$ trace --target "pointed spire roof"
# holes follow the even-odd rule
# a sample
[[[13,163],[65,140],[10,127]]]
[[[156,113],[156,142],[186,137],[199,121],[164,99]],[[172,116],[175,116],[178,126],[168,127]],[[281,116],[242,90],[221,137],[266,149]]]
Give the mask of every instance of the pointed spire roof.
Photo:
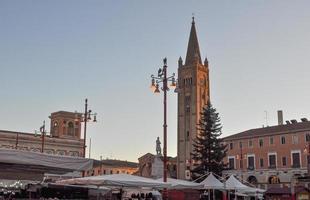
[[[185,65],[187,65],[195,63],[195,59],[198,59],[198,63],[202,64],[201,57],[200,53],[198,40],[196,32],[195,23],[194,17],[192,17],[192,24],[190,34],[187,51],[185,63]]]

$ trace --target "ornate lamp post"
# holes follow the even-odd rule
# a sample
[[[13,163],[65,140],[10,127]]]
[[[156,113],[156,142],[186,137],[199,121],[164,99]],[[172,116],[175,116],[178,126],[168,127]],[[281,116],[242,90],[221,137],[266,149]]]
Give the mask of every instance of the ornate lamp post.
[[[304,154],[306,155],[306,159],[307,169],[308,176],[310,176],[310,135],[309,136],[307,134],[307,137],[309,137],[307,141],[308,141],[308,145],[307,143],[304,149]]]
[[[151,75],[152,80],[151,84],[151,88],[152,88],[154,93],[160,93],[160,88],[164,93],[164,102],[163,100],[164,108],[164,114],[163,133],[163,157],[164,155],[163,163],[164,167],[163,174],[163,181],[167,183],[167,91],[169,91],[168,82],[171,82],[171,87],[176,87],[176,84],[175,75],[173,72],[172,76],[167,77],[167,58],[164,58],[163,61],[164,64],[162,68],[159,68],[157,76]],[[166,200],[167,198],[167,192],[165,188],[163,194],[163,199]],[[159,86],[160,83],[162,83],[162,87]]]
[[[88,100],[86,97],[85,102],[85,110],[81,121],[84,122],[84,136],[83,153],[83,157],[86,157],[86,139],[87,125],[87,121],[88,123],[91,119],[92,120],[91,116],[93,116],[93,120],[92,122],[97,122],[97,121],[96,117],[97,113],[92,113],[92,110],[88,110]]]
[[[45,127],[45,121],[43,121],[43,126],[40,127],[40,131],[42,135],[42,144],[41,153],[45,152],[44,151],[45,136],[46,132]]]
[[[44,153],[45,139],[45,137],[47,133],[45,129],[45,121],[44,119],[43,124],[40,128],[39,131],[41,133],[41,153]],[[35,131],[35,136],[37,136],[37,132],[38,132],[36,129]],[[18,142],[17,140],[16,147],[17,149]]]

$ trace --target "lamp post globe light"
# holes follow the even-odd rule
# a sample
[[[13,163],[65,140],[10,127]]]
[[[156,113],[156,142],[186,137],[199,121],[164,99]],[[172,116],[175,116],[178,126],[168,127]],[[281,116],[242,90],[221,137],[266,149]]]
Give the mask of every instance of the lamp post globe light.
[[[86,140],[87,126],[87,122],[91,121],[92,119],[92,115],[93,117],[93,121],[91,122],[97,122],[97,117],[96,119],[97,113],[92,113],[92,110],[88,110],[88,100],[86,97],[85,102],[85,110],[81,120],[81,122],[84,122],[84,131],[83,148],[83,157],[86,157]]]
[[[168,82],[171,82],[170,86],[172,87],[176,87],[176,81],[174,72],[171,76],[167,77],[167,58],[163,58],[163,64],[164,64],[162,68],[159,68],[157,76],[151,75],[151,89],[152,89],[154,93],[160,93],[160,89],[162,90],[164,94],[164,98],[163,102],[164,106],[164,114],[163,133],[163,164],[164,168],[163,173],[163,181],[167,183],[167,91],[169,91]],[[166,200],[167,198],[167,192],[166,187],[163,191],[163,199]],[[160,87],[161,82],[162,83],[162,87]]]

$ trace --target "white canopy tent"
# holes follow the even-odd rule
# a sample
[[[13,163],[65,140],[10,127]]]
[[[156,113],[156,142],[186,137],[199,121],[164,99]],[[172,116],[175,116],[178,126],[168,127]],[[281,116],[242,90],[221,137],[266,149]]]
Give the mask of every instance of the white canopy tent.
[[[231,175],[225,183],[225,189],[229,190],[233,190],[237,191],[236,194],[242,194],[250,196],[256,196],[261,197],[265,190],[253,187],[248,187],[250,186],[245,185],[235,178],[234,175]]]
[[[226,180],[225,185],[225,189],[230,190],[238,190],[247,191],[253,189],[243,184],[238,180],[233,176],[235,175],[232,175]]]
[[[167,183],[171,184],[170,188],[168,189],[201,189],[203,188],[202,184],[188,181],[184,180],[169,178],[167,178]],[[163,181],[163,178],[158,178],[160,179],[156,179],[159,181]]]
[[[70,179],[58,181],[55,183],[60,184],[81,185],[85,185],[106,186],[112,186],[131,187],[146,187],[159,189],[162,188],[169,188],[170,184],[169,183],[165,183],[160,181],[142,177],[126,174],[114,174],[110,175],[106,175],[87,177]]]
[[[209,190],[208,191],[208,198],[209,200],[211,199],[210,194],[211,189],[213,192],[213,199],[215,199],[215,190],[223,190],[224,188],[224,184],[215,177],[212,172],[200,183],[201,185],[202,183],[203,189]]]
[[[224,184],[216,178],[213,174],[214,173],[210,173],[207,178],[203,180],[200,184],[203,184],[203,188],[206,189],[216,189],[221,190],[219,189],[224,189]]]

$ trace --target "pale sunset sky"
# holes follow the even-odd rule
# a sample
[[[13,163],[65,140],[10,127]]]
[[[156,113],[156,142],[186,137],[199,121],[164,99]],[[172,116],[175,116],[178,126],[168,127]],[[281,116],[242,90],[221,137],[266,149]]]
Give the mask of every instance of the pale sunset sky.
[[[211,99],[220,114],[223,130],[223,137],[263,125],[275,125],[277,121],[276,111],[282,108],[285,120],[306,117],[310,118],[309,94],[310,78],[310,11],[310,0],[261,0],[253,1],[237,0],[153,1],[133,0],[129,1],[101,0],[0,0],[0,103],[1,107],[0,130],[31,132],[39,129],[43,120],[49,121],[49,113],[61,110],[82,112],[84,108],[84,99],[88,97],[90,109],[98,113],[98,123],[89,123],[87,136],[92,138],[92,157],[99,159],[100,156],[137,162],[137,158],[149,152],[155,153],[155,142],[158,135],[162,140],[163,106],[163,95],[154,95],[149,88],[152,74],[162,65],[162,59],[167,56],[169,73],[177,72],[177,61],[180,55],[185,60],[192,15],[194,12],[198,37],[202,57],[208,56],[210,69]],[[168,154],[176,157],[177,145],[177,95],[170,92],[168,99]]]

